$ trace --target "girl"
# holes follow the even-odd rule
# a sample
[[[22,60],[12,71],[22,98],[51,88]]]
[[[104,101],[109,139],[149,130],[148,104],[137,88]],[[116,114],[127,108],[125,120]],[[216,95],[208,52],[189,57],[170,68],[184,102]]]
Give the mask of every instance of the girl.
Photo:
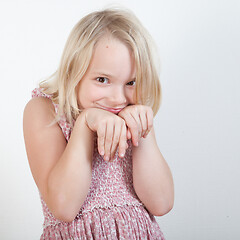
[[[128,11],[109,9],[91,13],[78,22],[70,34],[63,53],[59,68],[51,79],[40,84],[40,88],[35,89],[32,93],[33,98],[25,107],[23,122],[25,143],[31,171],[40,193],[44,216],[44,227],[41,239],[165,239],[153,215],[160,216],[170,211],[173,205],[173,182],[170,170],[159,150],[155,138],[153,124],[153,116],[159,108],[160,88],[149,35],[133,14]]]

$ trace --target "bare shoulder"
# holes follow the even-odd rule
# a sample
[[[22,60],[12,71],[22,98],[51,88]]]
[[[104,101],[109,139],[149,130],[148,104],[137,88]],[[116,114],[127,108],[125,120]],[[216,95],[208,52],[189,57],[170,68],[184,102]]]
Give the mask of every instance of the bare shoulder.
[[[51,170],[60,158],[67,144],[64,136],[61,129],[57,123],[50,125],[55,118],[55,112],[54,107],[51,100],[43,97],[37,97],[32,99],[26,104],[23,115],[23,130],[26,150],[29,163],[34,179],[42,195],[45,195],[44,190],[46,187],[46,182],[49,174]]]
[[[23,129],[25,140],[27,140],[26,137],[35,138],[38,136],[44,138],[48,138],[50,137],[57,138],[61,139],[65,141],[65,139],[61,130],[61,129],[57,123],[50,125],[54,121],[55,117],[55,110],[51,100],[47,98],[41,97],[35,97],[28,102],[25,107],[23,115]]]
[[[42,97],[34,97],[36,98],[32,98],[25,106],[23,118],[24,122],[33,123],[44,121],[53,120],[55,116],[54,115],[54,107],[50,99]],[[33,122],[32,120],[34,119],[35,121]]]

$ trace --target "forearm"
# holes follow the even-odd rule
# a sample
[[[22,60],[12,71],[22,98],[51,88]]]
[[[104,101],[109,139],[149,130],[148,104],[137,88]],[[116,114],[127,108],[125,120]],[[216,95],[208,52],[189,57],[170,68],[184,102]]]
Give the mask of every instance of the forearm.
[[[154,215],[163,215],[170,211],[173,205],[174,197],[174,192],[173,181],[171,172],[158,147],[156,141],[154,133],[154,129],[152,129],[146,139],[140,139],[138,147],[133,147],[133,182],[135,190],[138,196],[150,212]]]
[[[93,142],[93,133],[86,125],[84,121],[84,116],[80,115],[76,121],[71,136],[63,154],[55,166],[50,173],[48,180],[48,204],[50,209],[57,218],[67,221],[71,221],[75,217],[82,205],[88,193],[91,181],[92,164]]]

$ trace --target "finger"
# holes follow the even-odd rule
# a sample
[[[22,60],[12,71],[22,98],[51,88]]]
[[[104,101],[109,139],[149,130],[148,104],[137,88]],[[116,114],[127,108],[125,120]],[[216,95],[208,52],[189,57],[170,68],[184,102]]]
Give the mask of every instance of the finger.
[[[97,133],[98,139],[97,137],[98,145],[98,151],[101,156],[104,156],[105,152],[104,150],[105,142],[106,126],[106,124],[105,124],[100,128],[98,129]]]
[[[106,129],[105,142],[105,147],[104,145],[105,152],[104,159],[105,161],[109,161],[110,157],[110,153],[112,145],[113,135],[114,128],[113,124],[108,122],[107,125]]]
[[[127,139],[131,139],[131,132],[129,128],[127,130]]]
[[[113,137],[111,149],[111,154],[110,152],[111,156],[110,155],[111,160],[112,160],[115,154],[117,147],[119,143],[119,140],[121,132],[121,123],[120,126],[117,122],[114,127]]]
[[[139,114],[140,118],[141,128],[142,129],[141,132],[141,137],[143,137],[147,131],[148,130],[148,126],[147,113],[146,111],[141,111]]]
[[[130,113],[131,117],[127,122],[128,126],[130,129],[131,134],[132,138],[132,143],[133,141],[134,146],[138,146],[138,142],[140,138],[141,134],[141,124],[139,116],[137,112],[133,113]]]
[[[127,138],[130,139],[130,137],[131,137],[133,145],[136,146],[138,146],[138,142],[141,136],[141,125],[140,118],[138,112],[138,108],[134,106],[132,106],[131,109],[131,111],[123,111],[120,116],[124,119],[128,128]]]
[[[152,109],[150,109],[146,112],[147,120],[147,130],[144,136],[145,139],[151,130],[153,126],[153,114]]]
[[[119,157],[122,157],[120,158],[124,157],[124,156],[126,152],[127,146],[128,148],[127,139],[127,129],[125,124],[123,124],[121,130],[119,142]]]

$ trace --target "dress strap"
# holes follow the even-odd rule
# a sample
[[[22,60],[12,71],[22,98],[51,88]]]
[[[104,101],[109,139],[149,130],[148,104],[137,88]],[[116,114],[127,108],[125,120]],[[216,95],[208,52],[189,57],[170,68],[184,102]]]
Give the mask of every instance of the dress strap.
[[[65,116],[61,116],[60,121],[59,119],[58,123],[67,141],[69,140],[71,134],[72,128],[71,124],[67,122],[66,118]],[[44,97],[52,100],[52,97],[52,96],[43,92],[41,88],[35,88],[32,92],[32,98],[37,97]],[[55,103],[52,101],[53,106],[54,106],[55,112],[57,115],[58,111],[59,105]]]

